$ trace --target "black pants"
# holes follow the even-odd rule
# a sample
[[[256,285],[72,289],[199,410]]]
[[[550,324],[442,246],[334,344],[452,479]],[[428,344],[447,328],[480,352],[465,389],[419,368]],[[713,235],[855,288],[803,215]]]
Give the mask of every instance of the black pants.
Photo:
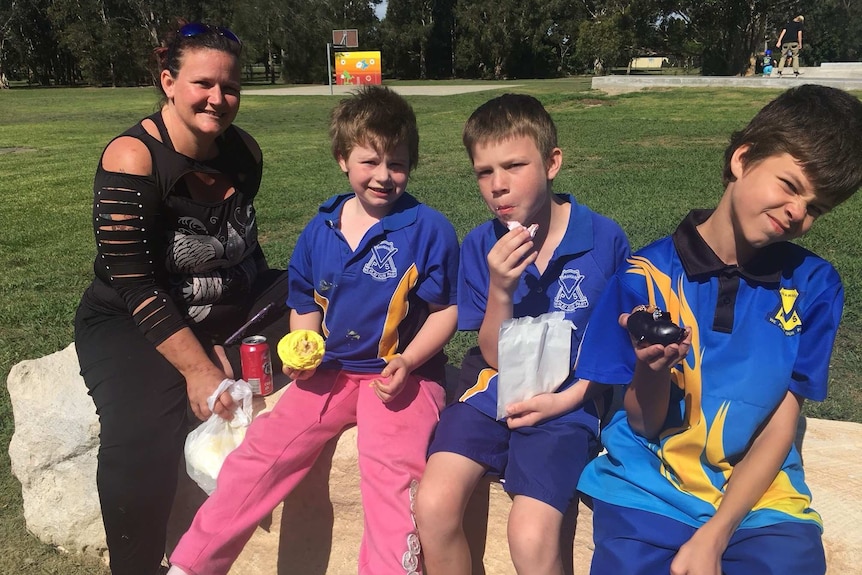
[[[75,343],[82,375],[96,407],[101,427],[97,474],[97,485],[113,575],[156,575],[165,552],[166,530],[176,488],[179,462],[190,423],[186,385],[182,376],[139,331],[129,315],[94,305],[85,295],[75,317]],[[277,302],[279,307],[250,329],[250,333],[266,335],[273,349],[279,339],[288,329],[287,308],[283,305],[287,295],[287,273],[273,270],[259,279],[249,318],[269,302]],[[235,345],[227,354],[238,378],[241,374],[237,350]],[[282,369],[277,354],[273,352],[273,371],[278,374]],[[210,349],[214,343],[201,338],[205,348]],[[229,332],[240,327],[240,323],[225,330]]]

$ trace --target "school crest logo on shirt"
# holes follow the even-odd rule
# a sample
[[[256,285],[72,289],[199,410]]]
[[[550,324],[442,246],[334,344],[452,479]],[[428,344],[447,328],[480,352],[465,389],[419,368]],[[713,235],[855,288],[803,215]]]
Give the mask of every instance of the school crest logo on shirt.
[[[781,288],[779,291],[780,301],[778,306],[773,311],[768,318],[769,321],[783,330],[786,336],[791,336],[800,333],[802,328],[802,322],[797,310],[796,305],[799,294],[798,290],[789,288]]]
[[[571,312],[577,309],[589,307],[589,301],[580,288],[581,283],[585,278],[578,269],[572,270],[566,268],[561,274],[558,280],[559,288],[554,299],[554,308],[566,312]]]
[[[379,281],[397,277],[398,272],[392,257],[399,251],[390,241],[385,240],[372,247],[371,252],[371,256],[362,268],[364,273]]]

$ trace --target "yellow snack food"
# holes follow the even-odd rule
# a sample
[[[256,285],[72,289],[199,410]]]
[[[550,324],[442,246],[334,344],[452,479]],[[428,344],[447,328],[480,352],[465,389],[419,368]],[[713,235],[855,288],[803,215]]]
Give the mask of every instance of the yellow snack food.
[[[277,345],[277,353],[284,364],[298,370],[309,370],[317,368],[321,363],[325,349],[324,339],[317,332],[310,330],[295,330],[284,336]]]

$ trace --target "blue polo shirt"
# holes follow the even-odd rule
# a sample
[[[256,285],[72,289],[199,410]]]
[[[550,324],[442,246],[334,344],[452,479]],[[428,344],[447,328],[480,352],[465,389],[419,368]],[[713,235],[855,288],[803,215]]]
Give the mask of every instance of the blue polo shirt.
[[[626,235],[617,223],[577,203],[571,195],[557,195],[571,206],[568,228],[542,275],[532,263],[521,277],[513,297],[513,317],[537,316],[549,312],[562,311],[575,326],[572,336],[571,359],[573,365],[578,346],[594,306],[609,279],[630,254],[630,247]],[[462,243],[458,282],[458,330],[475,331],[481,327],[486,309],[490,275],[487,259],[488,252],[509,229],[495,218],[480,225],[467,234]],[[459,389],[459,398],[491,417],[496,418],[497,389],[496,370],[487,369],[479,373],[476,383],[466,389]],[[557,391],[568,388],[575,382],[574,376],[569,376]],[[591,427],[595,422],[595,416],[589,415]]]
[[[714,515],[735,464],[744,456],[752,438],[789,390],[816,402],[826,398],[829,361],[843,306],[843,288],[837,272],[828,262],[795,244],[784,242],[764,247],[752,261],[743,266],[726,266],[706,244],[695,228],[711,214],[710,210],[691,212],[672,236],[659,240],[635,254],[609,283],[583,340],[576,375],[609,384],[626,384],[631,381],[635,358],[629,335],[617,322],[618,315],[640,304],[653,304],[669,312],[676,323],[692,328],[692,346],[684,361],[673,369],[668,417],[656,444],[633,432],[622,409],[604,429],[602,439],[608,453],[590,463],[580,478],[579,489],[604,502],[663,515],[697,528]],[[739,527],[752,528],[788,521],[812,522],[822,526],[819,515],[810,508],[810,492],[805,484],[800,454],[794,445],[774,482]]]
[[[338,195],[327,200],[299,236],[289,264],[289,286],[288,305],[300,314],[321,311],[323,315],[322,332],[327,344],[321,368],[370,373],[379,373],[394,355],[403,351],[419,331],[428,315],[428,304],[449,305],[456,303],[456,283],[459,255],[457,235],[451,223],[440,213],[404,193],[393,206],[391,212],[368,230],[355,251],[351,249],[340,230],[339,220],[344,203],[355,194]],[[415,371],[429,378],[442,381],[446,358],[442,351]]]

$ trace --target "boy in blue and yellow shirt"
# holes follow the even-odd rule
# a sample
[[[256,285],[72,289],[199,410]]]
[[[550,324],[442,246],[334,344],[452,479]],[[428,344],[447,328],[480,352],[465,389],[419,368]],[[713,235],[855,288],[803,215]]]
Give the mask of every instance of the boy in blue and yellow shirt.
[[[602,438],[608,453],[587,465],[578,488],[594,499],[594,555],[591,574],[651,575],[656,573],[726,575],[821,574],[825,572],[821,517],[812,509],[794,437],[804,399],[820,401],[826,397],[829,360],[843,306],[843,288],[837,272],[828,262],[790,241],[805,234],[817,218],[851,196],[862,183],[862,102],[838,89],[806,85],[787,91],[764,107],[743,130],[734,134],[725,153],[725,192],[715,210],[692,211],[672,235],[639,250],[608,284],[583,340],[576,372],[579,377],[610,384],[627,384],[623,406],[604,430]],[[658,306],[687,331],[683,341],[667,345],[634,342],[625,329],[631,311],[641,305]]]

